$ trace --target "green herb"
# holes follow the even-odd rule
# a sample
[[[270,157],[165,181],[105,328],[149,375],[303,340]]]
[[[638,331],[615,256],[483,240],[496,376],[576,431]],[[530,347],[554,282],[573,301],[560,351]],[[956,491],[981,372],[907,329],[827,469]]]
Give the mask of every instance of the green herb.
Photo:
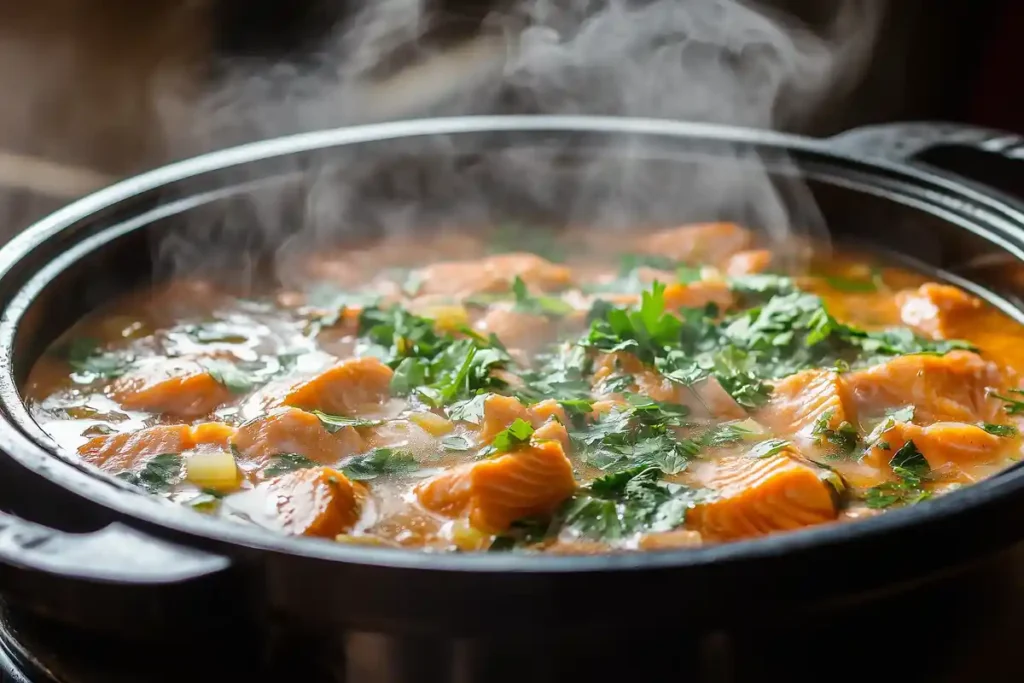
[[[540,518],[527,518],[514,521],[505,533],[496,537],[488,548],[488,552],[499,552],[512,551],[518,547],[536,544],[548,538],[553,530],[552,520]]]
[[[528,443],[534,431],[533,425],[521,418],[517,418],[507,428],[496,434],[492,442],[492,447],[495,453],[503,453],[511,451],[523,444]]]
[[[887,482],[871,488],[865,493],[865,503],[870,508],[879,509],[898,504],[903,505],[914,504],[930,497],[930,493],[921,487],[930,474],[931,469],[926,459],[917,448],[913,441],[907,441],[890,459],[889,464],[897,478],[898,482]]]
[[[690,459],[700,451],[700,443],[689,439],[680,439],[670,428],[685,425],[684,418],[688,412],[687,407],[654,401],[646,397],[629,395],[630,406],[618,407],[602,415],[592,424],[583,429],[573,431],[570,435],[583,459],[590,465],[609,472],[641,466],[654,467],[668,474],[675,474],[686,468]]]
[[[726,424],[717,425],[706,432],[701,436],[700,443],[703,448],[714,448],[728,445],[740,442],[750,438],[754,432],[734,424]]]
[[[1019,432],[1017,428],[1013,426],[988,423],[982,423],[981,426],[985,431],[996,436],[1003,437],[1009,437],[1016,436]]]
[[[714,499],[716,492],[705,489],[692,489],[682,485],[659,481],[660,471],[655,468],[640,466],[625,471],[604,476],[594,481],[568,502],[561,513],[565,528],[580,536],[606,541],[618,539],[637,533],[670,531],[683,523],[689,510],[699,504]]]
[[[234,394],[245,394],[251,391],[261,383],[260,379],[250,373],[246,372],[239,367],[232,363],[216,359],[202,359],[200,364],[216,382],[224,387]]]
[[[515,299],[515,310],[524,313],[552,317],[561,317],[570,313],[574,310],[571,304],[556,297],[530,295],[525,282],[517,275],[513,282],[512,289]]]
[[[152,493],[165,492],[181,480],[182,458],[179,454],[169,453],[154,456],[148,459],[140,470],[118,473],[118,478]]]
[[[471,398],[458,401],[450,405],[446,411],[448,416],[451,420],[468,422],[474,424],[479,424],[483,420],[485,403],[490,394],[486,393],[477,395]]]
[[[782,439],[771,439],[762,442],[754,446],[748,454],[751,457],[761,459],[773,456],[781,452],[790,446],[790,442]]]
[[[224,494],[215,490],[210,490],[204,489],[197,495],[188,501],[188,505],[194,509],[201,512],[208,513],[216,511],[220,506]]]
[[[326,413],[319,410],[313,410],[312,412],[318,419],[327,432],[333,434],[346,427],[361,428],[383,425],[385,420],[372,420],[368,419],[339,416]]]
[[[826,443],[831,444],[834,456],[847,457],[853,454],[860,442],[860,436],[857,428],[847,421],[843,421],[834,429],[830,426],[834,415],[834,410],[829,408],[815,422],[810,435],[815,437],[815,443],[820,446]]]
[[[248,341],[248,336],[226,324],[218,321],[184,327],[184,333],[193,340],[201,344],[218,343],[242,344]]]
[[[110,352],[102,350],[99,341],[91,338],[79,338],[71,341],[61,349],[61,354],[76,373],[84,376],[86,383],[99,379],[111,379],[121,376],[127,371],[134,359],[131,355],[124,352]]]
[[[442,438],[441,441],[442,447],[447,451],[468,451],[471,447],[471,443],[465,436],[457,435],[450,435]]]
[[[1003,401],[1007,404],[1003,407],[1007,414],[1014,415],[1024,413],[1024,401],[1008,396],[1002,395],[990,389],[988,395]],[[1024,396],[1024,390],[1016,389],[1010,389],[1007,393],[1018,396]]]
[[[594,321],[588,335],[581,341],[582,345],[608,352],[629,351],[646,363],[653,364],[656,357],[665,355],[666,348],[678,344],[681,337],[682,321],[677,317],[665,311],[664,293],[665,285],[656,281],[649,290],[643,292],[639,311],[615,307],[606,307],[601,318]]]
[[[377,448],[368,454],[354,457],[347,462],[341,469],[348,478],[354,481],[364,481],[373,479],[380,476],[405,474],[418,470],[419,464],[410,451],[387,448]]]
[[[265,477],[275,477],[293,471],[315,467],[316,463],[303,455],[295,453],[283,453],[271,457],[268,465],[264,472]]]
[[[748,302],[753,301],[763,301],[776,296],[790,294],[796,291],[796,287],[790,278],[783,276],[771,274],[751,274],[727,278],[727,283],[731,290],[741,295],[741,298]]]

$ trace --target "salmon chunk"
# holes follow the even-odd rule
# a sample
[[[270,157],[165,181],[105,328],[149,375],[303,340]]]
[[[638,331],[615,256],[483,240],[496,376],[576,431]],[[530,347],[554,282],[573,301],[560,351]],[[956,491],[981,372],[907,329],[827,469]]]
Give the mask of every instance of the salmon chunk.
[[[284,405],[310,410],[316,410],[337,415],[352,415],[363,409],[378,405],[389,397],[393,371],[378,359],[370,357],[345,360],[314,377],[293,386],[283,400]]]
[[[959,469],[960,467],[995,462],[1008,448],[1019,447],[1019,440],[994,435],[975,425],[950,422],[938,422],[923,427],[915,424],[899,422],[883,432],[864,454],[863,461],[879,469],[886,468],[893,455],[908,442],[912,441],[933,470]]]
[[[828,429],[835,430],[844,423],[857,424],[856,414],[849,395],[849,390],[843,377],[834,371],[817,369],[811,369],[794,374],[775,383],[770,403],[758,413],[758,419],[770,427],[774,433],[790,436],[798,435],[809,437],[821,418],[825,418]]]
[[[565,424],[568,420],[564,409],[556,400],[548,399],[527,407],[518,398],[494,394],[487,397],[484,402],[484,414],[479,434],[480,442],[485,443],[490,443],[498,433],[508,428],[515,420],[520,419],[529,422],[536,428],[551,420]]]
[[[558,440],[533,440],[529,445],[498,457],[464,465],[448,470],[418,485],[414,491],[421,505],[428,510],[448,516],[467,514],[472,526],[487,533],[500,533],[518,519],[551,514],[576,488],[571,464]]]
[[[498,293],[508,291],[516,277],[521,278],[528,288],[535,291],[555,291],[567,288],[573,283],[573,277],[570,269],[529,253],[513,253],[492,256],[477,260],[440,262],[420,270],[421,280],[419,295],[439,294],[459,298],[485,293]]]
[[[768,269],[772,261],[772,253],[767,250],[749,250],[735,253],[726,260],[724,268],[726,275],[733,277],[762,273]]]
[[[547,317],[508,309],[494,308],[478,321],[474,327],[485,335],[490,334],[496,335],[503,345],[512,349],[534,349],[551,340],[556,325]]]
[[[285,454],[297,454],[319,463],[330,464],[365,450],[364,440],[357,430],[349,426],[343,427],[332,433],[327,430],[316,415],[296,408],[277,408],[267,415],[248,422],[239,427],[232,443],[244,457],[263,466],[274,456]]]
[[[117,472],[131,469],[151,457],[164,454],[178,454],[194,446],[192,430],[188,425],[177,425],[165,426],[161,425],[146,428],[133,432],[115,434],[93,438],[78,449],[78,453],[85,461],[106,471]]]
[[[993,421],[999,410],[999,401],[987,396],[987,387],[1000,386],[1000,377],[995,365],[968,351],[953,351],[943,356],[925,355],[911,355],[898,357],[873,367],[845,375],[854,403],[860,411],[913,405],[916,409],[916,420],[925,423],[940,421],[969,422]]]
[[[720,280],[702,280],[684,284],[675,283],[666,286],[664,293],[665,310],[674,311],[685,308],[702,308],[709,304],[714,304],[723,311],[731,307],[735,300],[733,293],[725,282]]]
[[[971,314],[980,310],[983,302],[956,287],[934,283],[927,283],[915,290],[905,290],[896,294],[896,300],[903,323],[918,330],[922,333],[936,339],[954,338],[962,331],[964,322],[969,322]]]
[[[710,474],[705,476],[704,485],[719,492],[717,499],[697,506],[690,514],[689,521],[707,540],[727,541],[755,537],[779,531],[793,530],[837,519],[837,510],[833,490],[816,469],[796,459],[791,449],[766,458],[744,456],[724,457],[715,462]]]
[[[197,362],[184,360],[171,360],[148,365],[136,372],[119,378],[110,387],[110,396],[125,409],[152,412],[182,418],[193,418],[206,415],[233,398],[231,391],[217,381],[209,371]]]
[[[556,441],[562,446],[563,452],[569,453],[570,449],[570,438],[566,427],[561,423],[553,419],[542,424],[536,428],[531,438],[537,442],[551,440]]]
[[[276,478],[266,484],[268,494],[276,498],[277,515],[286,533],[325,538],[332,538],[351,529],[360,517],[360,491],[342,472],[326,467],[316,467],[291,472]]]
[[[663,256],[678,261],[690,263],[720,263],[730,256],[749,247],[753,240],[750,232],[733,223],[707,223],[686,225],[657,232],[642,239],[639,243],[639,252]]]

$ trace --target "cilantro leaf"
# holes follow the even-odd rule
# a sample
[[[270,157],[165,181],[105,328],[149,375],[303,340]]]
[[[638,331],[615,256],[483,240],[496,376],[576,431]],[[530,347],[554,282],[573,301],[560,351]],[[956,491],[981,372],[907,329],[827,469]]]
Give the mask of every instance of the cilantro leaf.
[[[442,447],[447,451],[467,451],[471,449],[470,441],[464,436],[458,435],[450,435],[442,438],[441,441]]]
[[[357,456],[349,460],[341,467],[341,471],[352,481],[365,481],[374,479],[380,476],[406,474],[419,469],[419,464],[411,452],[392,448],[376,448],[368,454]]]
[[[339,416],[326,413],[319,410],[313,410],[312,412],[319,420],[325,430],[332,434],[337,432],[346,427],[360,428],[376,426],[384,424],[385,420],[375,420],[359,418]]]
[[[492,447],[495,453],[504,453],[514,450],[521,445],[528,443],[533,434],[534,430],[533,426],[528,422],[520,418],[516,418],[507,428],[496,434],[492,442]]]
[[[749,457],[760,459],[771,457],[781,452],[790,446],[790,442],[782,439],[770,439],[759,443],[752,448],[748,453]]]
[[[245,371],[235,364],[218,359],[202,359],[200,364],[216,382],[224,387],[233,394],[239,395],[248,393],[261,383],[261,379],[250,373]]]
[[[931,493],[921,487],[931,473],[930,465],[912,441],[907,441],[893,456],[889,462],[893,472],[898,477],[898,482],[886,482],[868,490],[863,498],[869,508],[879,509],[898,504],[903,505],[914,504],[930,497]]]
[[[570,313],[574,310],[572,305],[560,298],[547,296],[536,296],[530,294],[525,283],[520,277],[516,276],[513,282],[512,291],[515,298],[515,305],[514,310],[524,313],[552,317],[561,317]]]
[[[986,423],[982,423],[981,426],[985,431],[996,436],[1003,437],[1010,437],[1015,436],[1020,432],[1015,426]]]
[[[181,480],[183,459],[180,454],[172,453],[156,455],[146,460],[141,469],[119,473],[117,477],[150,493],[166,492]]]
[[[301,454],[293,453],[283,453],[271,457],[269,465],[264,471],[265,477],[275,477],[292,471],[314,467],[318,464]]]
[[[823,412],[815,422],[810,435],[814,437],[816,445],[822,446],[826,443],[830,445],[834,456],[841,457],[847,457],[853,454],[860,442],[860,436],[856,427],[847,421],[843,421],[833,429],[830,425],[834,415],[834,410],[830,409]]]
[[[103,351],[99,341],[91,338],[77,338],[62,346],[58,351],[77,374],[81,375],[87,383],[99,379],[112,379],[123,375],[128,369],[134,360],[133,356],[125,352]]]
[[[1024,400],[1014,398],[1013,396],[1024,396],[1024,390],[1016,389],[1010,389],[1007,393],[1012,395],[1010,396],[1003,395],[989,389],[988,395],[992,397],[996,398],[1005,402],[1004,410],[1007,414],[1014,415],[1024,413]]]

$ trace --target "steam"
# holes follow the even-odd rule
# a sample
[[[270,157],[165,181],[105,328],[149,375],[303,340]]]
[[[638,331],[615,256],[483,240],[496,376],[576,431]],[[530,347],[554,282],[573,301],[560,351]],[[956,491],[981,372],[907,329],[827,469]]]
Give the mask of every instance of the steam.
[[[236,61],[221,65],[219,85],[188,109],[178,107],[164,126],[180,155],[278,135],[383,120],[423,116],[508,113],[602,115],[678,119],[782,130],[801,129],[849,92],[869,62],[883,6],[870,0],[839,0],[813,27],[776,8],[735,0],[530,0],[488,18],[479,41],[463,47],[463,58],[448,61],[449,72],[431,75],[430,68],[445,59],[425,38],[432,18],[426,0],[365,0],[355,15],[310,58],[291,62]],[[297,280],[292,257],[335,241],[371,234],[409,235],[439,223],[472,226],[518,218],[612,229],[695,220],[735,219],[764,232],[777,248],[792,246],[795,237],[827,238],[827,229],[807,189],[783,155],[765,156],[748,147],[687,145],[641,136],[620,136],[611,147],[581,155],[580,140],[548,135],[518,139],[511,146],[495,136],[459,135],[428,137],[339,150],[326,157],[280,162],[276,171],[292,180],[210,211],[158,245],[158,265],[165,272],[198,266],[223,270],[233,254],[275,250],[282,279]],[[404,82],[395,61],[406,63],[405,92],[418,86],[427,99],[404,97],[386,83]],[[234,181],[253,180],[266,172],[241,169]]]

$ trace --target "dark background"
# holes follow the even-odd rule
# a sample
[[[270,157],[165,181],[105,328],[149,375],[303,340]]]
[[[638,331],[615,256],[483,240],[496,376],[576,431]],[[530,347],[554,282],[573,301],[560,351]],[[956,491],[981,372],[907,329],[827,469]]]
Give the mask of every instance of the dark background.
[[[168,141],[178,108],[216,87],[225,65],[248,64],[254,69],[303,64],[350,20],[354,12],[371,0],[36,0],[30,3],[0,3],[0,217],[7,235],[87,190],[182,155],[182,148]],[[1024,103],[1020,88],[1020,37],[1024,32],[1024,3],[1007,0],[867,0],[885,6],[886,15],[870,65],[858,86],[797,126],[796,132],[825,136],[865,124],[920,119],[966,122],[1024,133]],[[398,46],[390,67],[395,71],[426,52],[439,51],[476,36],[485,17],[508,9],[515,0],[426,0],[431,19],[413,48]],[[833,6],[829,0],[766,0],[813,25]]]

